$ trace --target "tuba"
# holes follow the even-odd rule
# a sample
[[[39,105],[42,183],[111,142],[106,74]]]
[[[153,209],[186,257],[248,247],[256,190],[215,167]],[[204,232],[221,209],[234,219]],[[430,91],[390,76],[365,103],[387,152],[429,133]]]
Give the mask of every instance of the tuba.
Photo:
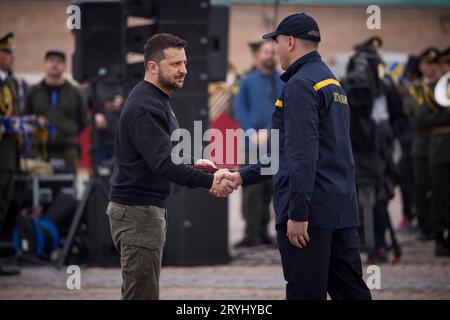
[[[443,107],[450,107],[450,71],[442,76],[441,77],[436,84],[434,92],[435,99],[438,104]]]

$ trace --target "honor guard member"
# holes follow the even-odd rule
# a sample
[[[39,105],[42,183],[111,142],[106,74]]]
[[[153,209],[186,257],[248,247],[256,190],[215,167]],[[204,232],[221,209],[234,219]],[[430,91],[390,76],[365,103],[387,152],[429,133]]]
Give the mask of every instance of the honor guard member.
[[[51,126],[55,128],[55,135],[49,138],[47,145],[47,154],[40,155],[47,159],[64,159],[67,172],[76,174],[77,168],[77,160],[79,156],[78,135],[85,127],[88,122],[87,112],[83,97],[77,88],[64,78],[64,74],[66,58],[65,53],[59,50],[49,50],[45,55],[44,62],[46,74],[43,80],[37,84],[31,87],[27,95],[24,114],[31,114],[42,115],[47,118]]]
[[[14,81],[8,72],[12,68],[13,56],[13,46],[12,48],[13,33],[8,33],[0,38],[0,130],[0,237],[13,194],[15,177],[18,166],[18,144],[17,135],[12,132],[8,129],[9,118],[17,115],[18,109],[18,97]]]
[[[432,232],[430,210],[431,188],[431,180],[429,170],[429,145],[431,133],[431,126],[430,115],[439,109],[432,97],[432,93],[439,73],[437,62],[439,51],[435,48],[431,47],[424,50],[419,57],[419,68],[423,76],[422,79],[413,83],[409,87],[409,92],[415,102],[413,114],[411,122],[414,133],[412,150],[414,177],[414,196],[416,213],[420,232],[419,239],[424,240],[431,240],[433,237]]]
[[[436,243],[435,252],[436,256],[450,256],[450,189],[449,185],[450,179],[450,88],[449,80],[450,76],[450,48],[448,48],[439,55],[438,60],[442,77],[446,83],[442,88],[442,95],[438,90],[432,91],[439,95],[446,97],[446,107],[439,105],[437,107],[437,112],[433,114],[429,153],[432,197],[431,200],[431,219],[436,239]],[[433,94],[430,98],[436,103]]]
[[[403,209],[403,219],[400,224],[401,231],[413,233],[415,229],[413,226],[414,215],[412,210],[414,189],[412,149],[413,133],[411,125],[411,117],[412,119],[415,104],[414,100],[409,93],[408,88],[411,84],[418,81],[422,76],[422,75],[419,69],[419,61],[418,56],[410,55],[404,69],[403,75],[400,79],[398,87],[401,96],[404,113],[408,120],[400,136],[400,143],[402,152],[398,167],[399,165],[399,185],[402,193]]]
[[[353,148],[353,154],[356,164],[356,178],[359,194],[358,198],[364,223],[363,234],[365,239],[364,243],[369,252],[368,260],[372,262],[387,262],[387,246],[385,234],[389,224],[388,204],[394,195],[394,186],[397,179],[397,170],[392,157],[392,153],[394,138],[402,133],[407,122],[407,118],[403,111],[401,97],[391,77],[387,74],[384,63],[378,51],[382,44],[380,37],[373,37],[355,47],[356,52],[349,61],[346,77],[343,83],[351,107],[350,114],[351,137]]]
[[[332,299],[371,299],[371,294],[362,278],[362,268],[360,255],[358,230],[359,222],[355,183],[355,169],[350,138],[349,117],[349,107],[346,94],[332,72],[322,61],[317,49],[321,38],[318,25],[312,17],[302,13],[286,17],[278,26],[275,31],[265,35],[264,39],[273,38],[278,44],[278,53],[282,67],[285,71],[280,77],[285,83],[284,90],[276,102],[272,120],[272,129],[279,129],[279,170],[274,173],[274,204],[278,244],[285,278],[287,299],[304,299],[325,300],[328,293]],[[239,173],[230,174],[244,186],[260,182],[272,177],[261,173],[262,164],[255,164],[240,169]]]
[[[18,141],[17,135],[11,131],[10,118],[18,114],[19,99],[16,88],[16,84],[10,73],[13,63],[13,48],[12,43],[13,37],[13,32],[0,37],[0,240],[8,239],[7,220],[11,220],[7,217],[14,190],[15,178],[18,167],[19,156]],[[0,276],[9,276],[21,274],[14,262],[10,258],[4,259],[4,257],[11,257],[14,253],[12,244],[2,241],[0,243]]]

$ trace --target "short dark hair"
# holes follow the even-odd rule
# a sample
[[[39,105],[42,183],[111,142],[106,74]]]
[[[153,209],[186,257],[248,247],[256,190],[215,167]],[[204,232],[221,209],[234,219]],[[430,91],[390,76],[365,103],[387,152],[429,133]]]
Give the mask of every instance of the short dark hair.
[[[164,49],[171,48],[186,48],[188,42],[174,35],[166,33],[158,33],[147,40],[147,41],[144,47],[144,56],[145,70],[147,67],[148,61],[154,61],[158,63],[165,58]]]
[[[264,42],[265,41],[255,41],[257,42],[252,42],[248,43],[250,49],[252,53],[252,54],[256,54],[259,50]]]
[[[51,57],[58,57],[62,59],[64,63],[66,60],[66,56],[64,52],[60,50],[56,49],[51,49],[53,50],[48,50],[45,55],[44,60],[48,60]]]

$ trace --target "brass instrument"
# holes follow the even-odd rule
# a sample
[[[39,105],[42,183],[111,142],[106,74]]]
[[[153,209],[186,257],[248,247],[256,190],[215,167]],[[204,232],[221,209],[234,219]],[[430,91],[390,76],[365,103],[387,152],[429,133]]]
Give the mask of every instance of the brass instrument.
[[[440,106],[449,108],[450,106],[450,71],[442,76],[441,77],[438,81],[435,87],[434,94],[436,102],[440,105]]]

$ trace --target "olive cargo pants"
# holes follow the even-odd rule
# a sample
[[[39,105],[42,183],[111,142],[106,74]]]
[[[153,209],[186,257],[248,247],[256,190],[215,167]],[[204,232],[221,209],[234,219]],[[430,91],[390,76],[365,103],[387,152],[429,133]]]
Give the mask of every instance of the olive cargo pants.
[[[159,280],[161,265],[162,252],[165,241],[167,225],[166,220],[167,210],[163,208],[152,206],[129,206],[113,202],[109,202],[107,209],[111,228],[111,232],[114,244],[121,256],[122,284],[122,299],[134,299],[138,300],[142,299],[155,300],[159,299]]]

